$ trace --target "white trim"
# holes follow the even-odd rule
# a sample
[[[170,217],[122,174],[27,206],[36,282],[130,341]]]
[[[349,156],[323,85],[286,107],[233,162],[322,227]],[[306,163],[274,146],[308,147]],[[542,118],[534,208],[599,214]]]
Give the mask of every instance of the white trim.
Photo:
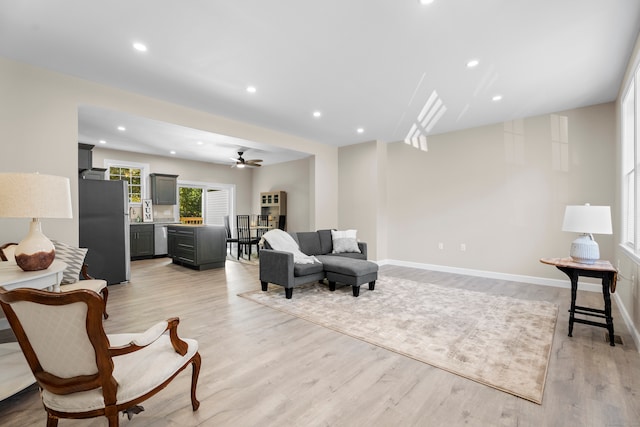
[[[212,189],[220,189],[227,190],[229,194],[229,217],[231,218],[235,216],[236,204],[236,184],[220,183],[215,183],[183,180],[177,179],[177,188],[184,187],[202,188],[203,190]],[[203,206],[203,217],[206,217],[206,206]],[[235,230],[235,224],[230,224],[232,230]],[[179,213],[179,202],[176,206]]]
[[[570,281],[530,276],[469,269],[437,265],[386,259],[375,262],[380,266],[387,265],[394,265],[434,271],[488,278],[548,286],[570,289]],[[640,333],[633,323],[617,292],[611,295],[615,301],[623,319],[639,352],[640,352]],[[580,282],[580,290],[602,293],[602,285]],[[636,259],[637,255],[633,258]]]
[[[103,167],[107,169],[105,179],[109,180],[109,171],[110,167],[123,167],[136,168],[141,169],[141,200],[147,199],[151,199],[149,187],[149,173],[150,168],[149,164],[145,163],[140,163],[121,160],[108,159],[104,159],[103,163]],[[129,206],[141,206],[143,203],[129,202]]]
[[[618,293],[613,294],[613,295],[625,323],[639,352],[640,352],[640,331],[634,326],[628,313],[625,307],[620,298]]]
[[[633,251],[633,249],[629,247],[629,245],[620,242],[619,246],[626,255],[635,263],[640,265],[640,255]]]
[[[564,280],[512,274],[488,271],[470,269],[429,264],[411,262],[396,260],[387,260],[377,261],[378,265],[394,265],[435,271],[494,279],[540,285],[570,289],[571,285],[569,280]],[[580,290],[602,293],[602,286],[598,284],[580,282]]]
[[[502,280],[547,286],[570,289],[570,282],[567,280],[562,280],[529,276],[469,269],[403,261],[386,259],[384,260],[375,261],[379,266],[392,265],[464,275]],[[632,337],[639,352],[640,352],[640,333],[635,327],[619,296],[616,292],[613,296],[620,311],[623,319]],[[586,283],[580,283],[580,290],[600,293],[602,289],[601,285]],[[0,319],[0,330],[9,329],[8,319]]]

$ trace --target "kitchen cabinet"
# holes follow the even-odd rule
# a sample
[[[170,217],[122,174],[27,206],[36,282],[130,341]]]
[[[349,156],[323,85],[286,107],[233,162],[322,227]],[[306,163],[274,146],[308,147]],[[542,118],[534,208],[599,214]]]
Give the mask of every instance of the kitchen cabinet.
[[[94,147],[94,145],[82,143],[78,143],[78,166],[79,172],[86,170],[90,170],[92,167],[92,150]]]
[[[130,255],[132,260],[137,259],[152,258],[154,254],[154,224],[130,224]]]
[[[155,174],[150,174],[152,203],[155,205],[177,205],[177,175],[159,174],[153,173]]]
[[[227,253],[226,250],[226,229],[222,226],[192,225],[169,225],[167,230],[168,236],[168,254],[172,259],[173,263],[182,265],[201,270],[224,267]]]

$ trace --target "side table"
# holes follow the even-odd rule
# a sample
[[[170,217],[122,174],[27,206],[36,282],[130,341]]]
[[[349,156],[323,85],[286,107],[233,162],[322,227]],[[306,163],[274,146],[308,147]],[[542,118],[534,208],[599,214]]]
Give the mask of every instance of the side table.
[[[7,398],[33,384],[35,379],[17,342],[0,344],[0,400]],[[30,272],[24,272],[15,264],[7,262],[0,262],[0,286],[7,290],[11,290],[24,287],[60,291],[59,285],[62,279],[62,273],[67,266],[63,261],[55,260],[48,269]]]
[[[571,284],[571,301],[568,336],[571,337],[574,323],[581,323],[608,329],[610,345],[615,347],[614,336],[614,330],[613,319],[611,313],[611,299],[610,294],[615,292],[617,277],[617,271],[608,260],[599,260],[592,264],[577,263],[570,258],[543,258],[539,261],[546,264],[555,266],[569,277]],[[579,276],[597,278],[602,279],[602,289],[604,301],[604,310],[580,306],[576,305],[576,301],[578,282]],[[575,318],[576,313],[577,314],[605,319],[605,323],[585,319]]]

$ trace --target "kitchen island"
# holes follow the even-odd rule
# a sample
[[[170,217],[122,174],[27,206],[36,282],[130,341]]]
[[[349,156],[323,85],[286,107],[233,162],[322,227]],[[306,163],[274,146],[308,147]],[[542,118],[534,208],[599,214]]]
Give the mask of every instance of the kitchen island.
[[[193,225],[182,224],[178,225],[168,225],[167,229],[168,239],[168,255],[172,260],[173,263],[182,265],[199,270],[203,270],[215,268],[224,268],[226,257],[226,230],[224,226],[202,225],[203,224]]]

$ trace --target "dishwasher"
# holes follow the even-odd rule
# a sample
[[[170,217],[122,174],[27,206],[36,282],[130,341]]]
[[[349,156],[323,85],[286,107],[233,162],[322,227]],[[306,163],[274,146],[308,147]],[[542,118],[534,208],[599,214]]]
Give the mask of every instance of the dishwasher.
[[[168,246],[167,242],[168,240],[167,235],[167,231],[168,223],[154,223],[154,256],[166,256],[168,253]]]

